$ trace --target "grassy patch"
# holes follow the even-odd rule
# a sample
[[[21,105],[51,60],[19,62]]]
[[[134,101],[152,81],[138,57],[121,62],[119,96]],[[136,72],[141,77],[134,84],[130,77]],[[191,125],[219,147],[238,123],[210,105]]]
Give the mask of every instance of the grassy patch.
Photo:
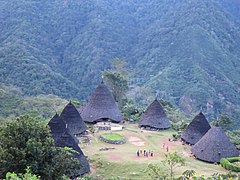
[[[124,140],[124,137],[122,135],[115,133],[105,133],[107,134],[102,134],[101,136],[106,139],[115,141]]]

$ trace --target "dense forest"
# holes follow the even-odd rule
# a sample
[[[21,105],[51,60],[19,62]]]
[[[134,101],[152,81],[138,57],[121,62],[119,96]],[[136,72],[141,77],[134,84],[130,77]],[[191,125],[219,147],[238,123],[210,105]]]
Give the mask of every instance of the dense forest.
[[[210,116],[214,117],[220,113],[228,115],[238,120],[240,116],[240,40],[240,4],[238,0],[119,0],[112,1],[108,0],[47,0],[43,1],[33,0],[9,0],[0,2],[0,69],[1,95],[12,109],[24,109],[23,104],[30,98],[32,103],[34,96],[53,94],[66,99],[73,97],[85,100],[100,81],[102,72],[110,68],[112,60],[117,58],[122,59],[128,63],[132,90],[136,87],[144,87],[152,89],[161,97],[180,107],[188,115],[201,109]],[[5,110],[1,115],[14,113],[5,104],[1,103]],[[7,100],[11,96],[11,101]]]

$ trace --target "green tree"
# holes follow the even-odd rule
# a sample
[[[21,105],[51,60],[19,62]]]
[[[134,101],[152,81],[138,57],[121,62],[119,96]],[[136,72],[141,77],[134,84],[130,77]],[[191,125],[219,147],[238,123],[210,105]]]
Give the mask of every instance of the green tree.
[[[112,92],[115,99],[120,105],[123,98],[126,94],[126,93],[129,89],[128,83],[127,70],[125,67],[125,61],[119,60],[119,59],[112,62],[112,69],[108,70],[106,70],[103,72],[104,80]]]
[[[161,164],[157,165],[149,164],[147,170],[149,176],[153,179],[162,179],[164,180],[170,178],[168,179],[173,180],[174,178],[174,169],[185,164],[185,159],[180,156],[177,152],[171,152],[173,153],[169,153],[165,154],[165,159],[161,161]],[[164,171],[164,167],[168,169],[169,171],[168,175],[167,172],[168,171]]]
[[[69,176],[75,174],[80,165],[79,161],[73,158],[73,154],[69,149],[56,147],[55,148],[53,140],[50,134],[49,128],[41,121],[40,122],[38,118],[29,116],[30,115],[21,116],[14,121],[7,122],[0,126],[0,178],[4,178],[7,172],[24,173],[26,168],[30,166],[32,173],[39,176],[43,179],[56,179],[61,176],[65,174]]]
[[[174,169],[177,167],[181,166],[185,164],[185,159],[182,157],[176,152],[171,152],[173,153],[169,153],[165,154],[165,159],[162,161],[161,161],[165,166],[166,167],[168,168],[170,177],[170,180],[173,180],[174,176]]]
[[[220,115],[218,119],[219,120],[214,120],[212,124],[215,125],[218,123],[219,126],[225,131],[229,130],[232,126],[234,122],[233,120],[226,115]]]

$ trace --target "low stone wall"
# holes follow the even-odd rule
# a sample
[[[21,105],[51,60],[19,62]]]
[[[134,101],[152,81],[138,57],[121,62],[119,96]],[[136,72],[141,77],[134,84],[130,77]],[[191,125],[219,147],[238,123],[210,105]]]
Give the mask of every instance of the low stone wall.
[[[114,144],[122,144],[126,143],[126,140],[122,139],[124,140],[110,140],[105,138],[100,135],[99,137],[100,139],[101,140],[107,143]]]

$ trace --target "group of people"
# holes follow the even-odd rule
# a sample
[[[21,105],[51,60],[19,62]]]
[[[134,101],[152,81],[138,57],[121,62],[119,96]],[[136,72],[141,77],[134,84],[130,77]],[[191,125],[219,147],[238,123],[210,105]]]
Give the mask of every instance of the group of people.
[[[139,150],[139,148],[136,152],[137,156],[140,157],[141,156],[148,157],[150,157],[148,156],[153,157],[153,151],[149,150]]]

